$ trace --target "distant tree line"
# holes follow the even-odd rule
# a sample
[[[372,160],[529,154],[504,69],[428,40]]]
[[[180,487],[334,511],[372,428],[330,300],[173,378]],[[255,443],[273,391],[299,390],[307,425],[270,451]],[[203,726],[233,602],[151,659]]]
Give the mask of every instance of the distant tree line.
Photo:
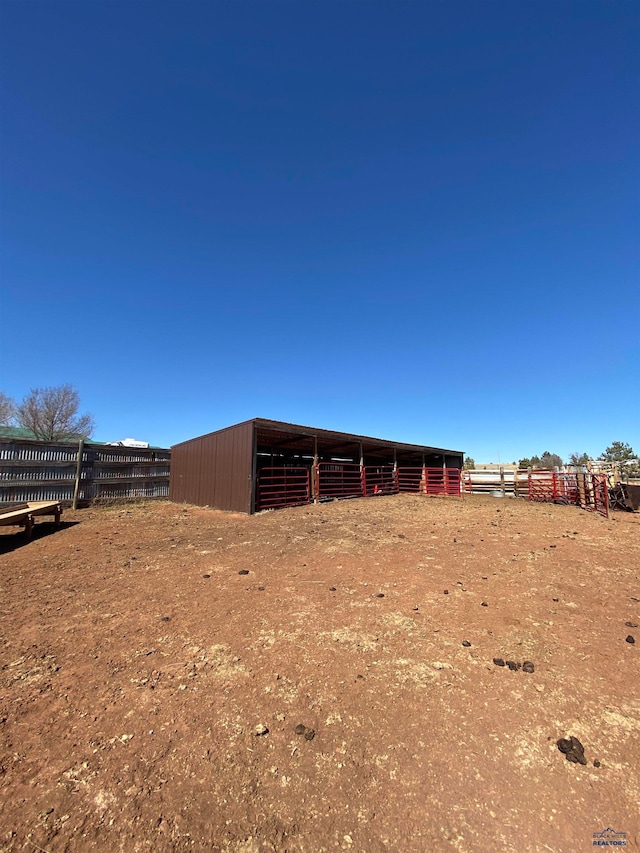
[[[622,479],[640,478],[640,461],[630,444],[619,441],[615,441],[595,459],[585,452],[577,452],[571,453],[567,464],[576,467],[585,467],[595,461],[616,465]],[[518,469],[551,469],[562,467],[565,463],[560,455],[546,451],[539,456],[526,457],[519,460]],[[476,463],[474,457],[466,456],[464,463],[464,469],[472,470],[476,468]]]
[[[79,392],[69,383],[60,386],[31,389],[21,402],[17,404],[6,392],[0,391],[0,425],[21,427],[30,431],[39,439],[45,441],[57,441],[74,438],[88,438],[95,428],[93,416],[89,414],[79,414],[80,406]]]
[[[640,477],[640,461],[633,449],[627,442],[615,441],[597,457],[597,461],[617,465],[620,474],[623,478]],[[521,469],[531,468],[536,469],[550,469],[564,465],[562,458],[559,455],[546,451],[540,456],[520,459],[518,464]],[[595,460],[585,452],[575,452],[570,455],[568,464],[579,467],[586,466]]]
[[[531,468],[540,469],[552,469],[556,467],[560,467],[564,464],[562,458],[557,454],[546,451],[540,456],[534,456],[527,458],[520,459],[518,465],[521,469]]]

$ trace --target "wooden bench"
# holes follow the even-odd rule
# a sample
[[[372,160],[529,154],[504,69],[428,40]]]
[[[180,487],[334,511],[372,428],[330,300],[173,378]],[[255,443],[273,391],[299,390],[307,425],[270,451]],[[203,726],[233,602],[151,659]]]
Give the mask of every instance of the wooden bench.
[[[61,503],[56,501],[50,502],[41,502],[30,502],[14,505],[5,511],[0,511],[0,525],[16,525],[24,527],[27,538],[31,538],[35,517],[39,516],[54,515],[56,527],[59,525],[62,509]]]

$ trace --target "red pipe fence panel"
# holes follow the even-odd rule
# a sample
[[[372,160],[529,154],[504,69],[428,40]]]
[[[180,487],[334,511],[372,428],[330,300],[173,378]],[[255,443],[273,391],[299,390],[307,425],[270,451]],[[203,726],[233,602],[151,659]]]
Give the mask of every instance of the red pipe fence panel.
[[[363,495],[362,479],[360,465],[356,463],[319,462],[317,468],[318,498],[336,498],[359,497]]]
[[[599,474],[576,472],[560,472],[535,470],[528,473],[528,498],[533,501],[550,502],[575,505],[585,509],[592,510],[608,517],[608,486],[606,474]]]
[[[397,474],[399,489],[400,493],[409,493],[429,495],[461,496],[461,473],[459,469],[439,467],[435,468],[412,466],[414,467],[398,467]]]
[[[428,495],[435,495],[458,496],[461,494],[461,478],[459,469],[449,468],[425,468],[424,493]]]
[[[533,470],[528,474],[528,500],[575,505],[585,509],[592,510],[608,517],[608,486],[606,474],[595,474],[588,472],[562,472]]]
[[[256,506],[257,511],[301,505],[310,504],[310,479],[309,470],[305,468],[295,468],[280,467],[276,468],[263,468],[258,471],[257,479]]]
[[[256,511],[308,504],[314,499],[334,499],[408,493],[427,495],[461,496],[461,472],[457,469],[429,468],[417,466],[396,468],[392,465],[369,465],[362,467],[357,463],[319,462],[313,471],[314,481],[313,494],[311,488],[311,472],[305,467],[268,467],[258,470],[256,496]]]
[[[398,487],[400,493],[424,494],[424,468],[421,466],[413,466],[409,467],[398,467],[397,471]]]
[[[554,471],[546,471],[538,470],[530,473],[528,477],[528,498],[530,501],[553,502],[556,494],[555,475]]]
[[[449,496],[460,496],[462,492],[461,473],[460,469],[452,468],[447,468],[445,471],[445,493]]]
[[[396,475],[396,471],[393,465],[380,465],[378,466],[367,466],[363,467],[362,489],[364,496],[385,495],[398,494],[398,483]]]
[[[609,514],[609,491],[607,474],[589,474],[582,475],[589,480],[590,492],[592,496],[594,510],[608,518]]]

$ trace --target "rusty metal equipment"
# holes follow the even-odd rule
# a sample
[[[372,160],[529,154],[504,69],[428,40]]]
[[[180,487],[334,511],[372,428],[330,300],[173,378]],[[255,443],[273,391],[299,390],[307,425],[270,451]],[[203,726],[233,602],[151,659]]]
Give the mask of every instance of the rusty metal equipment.
[[[609,487],[609,503],[611,508],[631,512],[640,510],[640,485],[619,483]]]

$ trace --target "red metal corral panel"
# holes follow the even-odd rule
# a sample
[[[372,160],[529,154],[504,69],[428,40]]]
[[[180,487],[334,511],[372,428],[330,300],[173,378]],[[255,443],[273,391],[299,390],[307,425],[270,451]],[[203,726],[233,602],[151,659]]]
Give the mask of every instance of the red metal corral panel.
[[[310,474],[309,469],[301,467],[264,467],[258,473],[257,480],[256,511],[302,505],[310,503]]]
[[[397,472],[399,492],[404,493],[413,493],[429,495],[436,495],[459,496],[461,492],[461,472],[459,468],[405,467],[399,467]]]
[[[390,465],[377,465],[365,466],[363,469],[363,495],[368,496],[398,494],[398,483],[396,473],[394,466]]]
[[[318,467],[318,498],[331,498],[354,497],[363,495],[362,474],[360,465],[355,463],[327,462],[319,462]]]
[[[397,468],[398,488],[400,493],[408,493],[423,494],[425,491],[425,469],[421,466],[402,466]]]
[[[174,501],[214,507],[218,509],[251,513],[254,430],[254,421],[249,421],[173,446],[172,451],[172,472],[169,497]]]

